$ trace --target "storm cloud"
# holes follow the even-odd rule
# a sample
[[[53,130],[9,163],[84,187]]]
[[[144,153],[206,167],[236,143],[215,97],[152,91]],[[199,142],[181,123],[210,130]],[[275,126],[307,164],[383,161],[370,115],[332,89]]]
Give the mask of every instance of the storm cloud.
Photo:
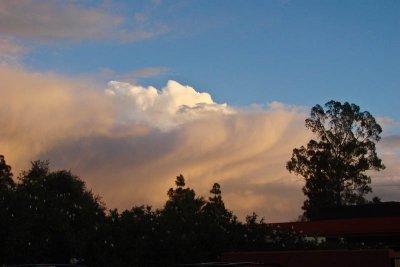
[[[34,73],[22,68],[2,66],[0,70],[2,85],[0,89],[0,121],[1,125],[0,140],[0,153],[5,155],[8,163],[12,165],[15,174],[29,167],[29,162],[36,159],[49,160],[53,169],[68,169],[81,177],[94,192],[102,197],[108,208],[128,209],[134,205],[149,204],[160,208],[167,198],[166,193],[177,175],[182,174],[186,177],[188,186],[195,189],[198,194],[207,196],[214,182],[221,183],[225,204],[241,218],[254,211],[269,221],[295,220],[301,212],[301,206],[304,198],[301,191],[303,184],[301,178],[289,174],[285,167],[293,148],[306,144],[312,135],[304,128],[304,120],[308,114],[308,108],[273,102],[263,107],[233,107],[215,102],[210,94],[175,81],[170,81],[161,89],[114,81],[100,88],[88,80],[64,77],[53,73]],[[399,153],[393,149],[393,144],[399,145],[398,136],[384,138],[379,148],[387,169],[378,174],[372,172],[373,180],[382,199],[394,196],[393,186],[399,183],[398,173]]]

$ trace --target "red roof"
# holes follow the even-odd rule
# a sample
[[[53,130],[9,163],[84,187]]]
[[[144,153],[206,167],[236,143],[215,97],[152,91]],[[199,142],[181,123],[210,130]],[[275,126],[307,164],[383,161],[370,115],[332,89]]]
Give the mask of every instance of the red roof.
[[[361,218],[345,219],[325,220],[305,222],[297,222],[275,223],[271,225],[281,227],[285,229],[292,229],[298,232],[302,231],[305,234],[309,235],[332,236],[366,236],[364,235],[373,236],[394,236],[392,235],[400,236],[400,216],[392,216],[388,217],[381,217]]]

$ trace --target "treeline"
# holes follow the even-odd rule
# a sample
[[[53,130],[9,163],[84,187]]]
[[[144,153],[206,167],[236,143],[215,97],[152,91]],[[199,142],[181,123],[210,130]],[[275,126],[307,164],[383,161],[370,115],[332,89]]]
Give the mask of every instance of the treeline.
[[[10,166],[6,164],[4,157],[0,155],[0,264],[47,263],[78,263],[91,266],[169,266],[180,263],[188,263],[218,260],[223,251],[236,251],[309,248],[319,245],[291,231],[285,231],[267,224],[254,213],[246,218],[246,222],[240,222],[234,214],[224,206],[220,185],[216,183],[212,186],[208,199],[196,195],[195,191],[185,185],[185,180],[182,175],[176,176],[175,186],[167,191],[168,199],[162,209],[153,209],[149,206],[137,206],[125,211],[107,210],[99,197],[85,187],[85,183],[80,178],[65,170],[51,172],[48,162],[39,161],[33,162],[30,169],[21,173],[15,183]]]

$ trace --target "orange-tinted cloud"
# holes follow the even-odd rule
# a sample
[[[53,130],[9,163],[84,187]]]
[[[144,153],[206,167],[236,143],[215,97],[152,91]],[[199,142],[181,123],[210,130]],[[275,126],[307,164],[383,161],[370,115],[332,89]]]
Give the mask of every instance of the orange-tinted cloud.
[[[81,84],[77,81],[49,73],[45,74],[29,72],[21,68],[0,66],[0,79],[2,83],[0,90],[0,123],[1,127],[0,138],[0,149],[7,157],[9,161],[16,163],[18,173],[21,167],[26,167],[30,160],[35,159],[39,154],[66,139],[81,138],[85,136],[106,131],[113,120],[113,110],[95,90]]]
[[[303,115],[294,110],[277,110],[243,114],[216,114],[183,124],[178,127],[165,131],[150,127],[141,136],[136,133],[116,136],[92,136],[75,141],[65,141],[62,145],[54,147],[42,156],[53,160],[55,164],[65,168],[69,167],[84,177],[95,191],[104,197],[104,201],[111,207],[127,208],[135,204],[150,203],[159,207],[166,201],[166,192],[173,184],[175,176],[182,172],[187,179],[188,185],[196,190],[199,194],[207,196],[213,182],[220,182],[227,205],[241,217],[255,211],[271,220],[288,218],[293,219],[299,214],[302,200],[301,181],[290,175],[285,168],[285,163],[289,159],[292,148],[304,142],[307,134],[302,128]],[[293,136],[293,131],[298,134]]]
[[[213,182],[221,183],[225,204],[241,218],[254,211],[270,221],[294,220],[300,213],[303,200],[301,179],[287,172],[284,166],[291,155],[292,149],[306,143],[311,136],[304,126],[307,109],[273,102],[266,108],[253,108],[239,109],[215,103],[210,95],[172,81],[162,89],[140,87],[134,88],[127,84],[118,84],[125,86],[122,94],[114,95],[105,91],[113,88],[92,88],[91,82],[63,77],[49,73],[33,73],[23,69],[1,67],[0,72],[2,83],[0,90],[0,122],[2,129],[0,133],[0,153],[5,155],[8,163],[12,165],[15,173],[29,167],[29,160],[49,159],[53,168],[70,169],[87,182],[89,188],[101,196],[109,208],[129,208],[135,205],[150,204],[160,208],[167,198],[166,193],[169,187],[173,186],[176,175],[182,173],[187,179],[187,184],[206,198]],[[393,143],[400,143],[397,137],[383,139],[380,151],[388,169],[378,175],[374,172],[372,176],[391,185],[398,183],[400,155],[393,148]],[[385,198],[393,195],[390,187],[377,187],[376,192]]]

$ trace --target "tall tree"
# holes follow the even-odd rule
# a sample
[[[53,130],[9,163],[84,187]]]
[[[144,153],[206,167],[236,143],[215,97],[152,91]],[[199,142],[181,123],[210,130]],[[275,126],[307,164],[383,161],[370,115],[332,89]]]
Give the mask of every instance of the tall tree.
[[[201,221],[201,212],[205,202],[202,197],[197,197],[194,190],[185,186],[185,180],[182,174],[176,177],[176,188],[170,188],[168,192],[169,199],[167,201],[162,212],[162,218],[161,222],[164,228],[165,234],[165,239],[162,246],[162,251],[168,254],[168,257],[174,262],[184,263],[199,260],[203,257],[202,251],[199,247],[200,240],[199,235],[201,234],[199,221]]]
[[[169,198],[164,207],[164,212],[176,214],[178,216],[182,219],[187,219],[191,218],[193,214],[198,214],[205,203],[204,199],[201,197],[197,197],[195,192],[192,188],[185,187],[185,179],[183,175],[177,176],[175,181],[176,189],[170,188],[167,194]]]
[[[203,227],[202,232],[206,233],[202,237],[203,246],[208,253],[208,260],[217,260],[218,256],[220,256],[222,252],[231,250],[235,248],[235,241],[233,235],[235,228],[238,224],[236,216],[234,216],[232,212],[226,209],[222,196],[221,188],[218,183],[214,183],[210,191],[211,195],[208,201],[203,208]]]
[[[218,183],[214,183],[212,189],[209,191],[212,195],[209,200],[203,208],[203,213],[211,219],[215,223],[220,227],[226,228],[229,224],[237,220],[236,216],[234,216],[232,212],[226,209],[224,202],[222,199],[222,194],[220,185]]]
[[[382,130],[380,126],[369,112],[360,110],[359,106],[347,102],[343,103],[331,100],[325,104],[326,111],[318,104],[311,109],[311,116],[304,121],[306,126],[318,137],[309,141],[306,147],[294,148],[291,159],[287,164],[287,170],[301,176],[305,179],[305,185],[303,191],[307,198],[304,203],[303,208],[305,217],[309,219],[318,219],[321,209],[346,205],[360,204],[365,202],[365,195],[373,191],[370,186],[371,178],[365,172],[369,170],[380,170],[385,168],[376,152],[375,143],[379,141]]]

